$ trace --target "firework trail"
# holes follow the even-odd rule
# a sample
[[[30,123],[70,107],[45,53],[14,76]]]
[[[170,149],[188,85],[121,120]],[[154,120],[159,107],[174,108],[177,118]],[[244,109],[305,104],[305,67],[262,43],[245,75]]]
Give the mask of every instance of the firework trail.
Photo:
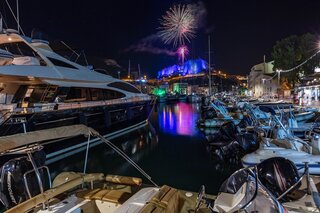
[[[196,24],[195,15],[194,16],[195,11],[191,5],[182,5],[178,4],[180,5],[175,5],[169,9],[166,13],[160,20],[161,28],[160,26],[159,36],[161,37],[165,44],[169,44],[173,43],[174,46],[181,45],[185,44],[185,40],[189,42],[191,38],[195,37]]]
[[[188,50],[187,46],[180,46],[177,51],[177,55],[178,54],[180,59],[181,59],[182,64],[183,64],[187,55],[189,54],[189,50]]]

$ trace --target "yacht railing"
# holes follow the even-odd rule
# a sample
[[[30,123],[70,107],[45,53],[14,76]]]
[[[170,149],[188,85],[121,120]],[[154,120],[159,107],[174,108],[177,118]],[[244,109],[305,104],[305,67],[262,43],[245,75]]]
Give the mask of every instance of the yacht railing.
[[[34,103],[31,107],[21,108],[16,108],[14,112],[14,113],[18,114],[40,112],[47,111],[60,110],[71,109],[84,108],[98,106],[105,106],[121,104],[122,104],[145,101],[151,101],[151,97],[150,96],[147,96],[143,97],[135,97],[116,99],[100,101],[94,101],[74,102],[53,103]]]

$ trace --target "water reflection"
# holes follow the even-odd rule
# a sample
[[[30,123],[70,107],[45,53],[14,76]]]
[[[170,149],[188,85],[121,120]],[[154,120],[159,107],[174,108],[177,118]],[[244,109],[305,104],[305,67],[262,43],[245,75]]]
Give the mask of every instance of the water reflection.
[[[174,135],[178,135],[191,136],[196,135],[198,131],[196,128],[196,122],[199,118],[199,114],[197,113],[199,109],[199,104],[189,104],[181,102],[174,105],[168,105],[160,104],[159,107],[158,119],[159,123],[159,127],[162,132]]]
[[[137,163],[144,158],[148,156],[157,145],[158,143],[158,138],[153,127],[150,124],[145,127],[133,132],[112,140],[111,142],[114,144],[129,156],[133,160]],[[99,172],[112,174],[127,175],[131,174],[132,171],[128,173],[132,166],[120,156],[115,151],[111,149],[105,144],[102,144],[90,149],[88,157],[87,171],[88,173],[93,172]],[[84,164],[85,152],[81,152],[64,160],[54,163],[50,165],[49,164],[53,179],[59,173],[64,171],[68,171],[83,172]]]
[[[165,184],[178,188],[193,191],[198,191],[199,187],[204,184],[208,193],[216,194],[222,182],[232,174],[237,168],[234,166],[238,160],[233,161],[229,159],[230,163],[225,163],[228,159],[218,159],[206,145],[204,136],[197,130],[196,123],[199,117],[199,105],[195,104],[180,103],[169,105],[159,105],[156,112],[153,113],[149,120],[150,125],[131,133],[112,140],[112,142],[123,151],[143,169],[157,184],[161,185]],[[87,172],[101,172],[105,174],[115,174],[129,176],[143,177],[138,171],[105,144],[102,144],[90,150],[87,168]],[[53,177],[63,171],[68,171],[83,172],[85,151],[69,158],[49,166],[51,171],[55,171]],[[150,184],[145,177],[143,182]]]

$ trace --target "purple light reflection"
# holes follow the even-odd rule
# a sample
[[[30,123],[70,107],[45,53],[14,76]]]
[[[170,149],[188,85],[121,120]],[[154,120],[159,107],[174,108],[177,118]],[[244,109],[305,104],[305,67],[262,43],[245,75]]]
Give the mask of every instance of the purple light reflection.
[[[158,113],[158,118],[160,129],[161,131],[174,135],[180,135],[191,136],[196,134],[197,133],[196,124],[196,120],[197,122],[199,116],[196,110],[195,105],[193,105],[185,103],[178,103],[174,105],[166,105],[162,106],[163,108],[162,113]]]

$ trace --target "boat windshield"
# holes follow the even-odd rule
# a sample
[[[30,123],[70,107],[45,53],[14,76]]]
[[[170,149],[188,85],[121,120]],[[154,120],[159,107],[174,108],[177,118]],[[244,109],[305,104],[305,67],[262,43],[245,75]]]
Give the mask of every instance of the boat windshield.
[[[21,41],[20,42],[16,42],[4,43],[0,44],[0,48],[7,51],[11,53],[15,56],[30,56],[34,57],[38,55],[25,43]]]
[[[15,65],[46,65],[45,63],[37,53],[23,41],[18,41],[16,42],[1,43],[0,45],[0,49],[8,52],[8,54],[12,54],[13,59],[12,60],[12,64]]]

